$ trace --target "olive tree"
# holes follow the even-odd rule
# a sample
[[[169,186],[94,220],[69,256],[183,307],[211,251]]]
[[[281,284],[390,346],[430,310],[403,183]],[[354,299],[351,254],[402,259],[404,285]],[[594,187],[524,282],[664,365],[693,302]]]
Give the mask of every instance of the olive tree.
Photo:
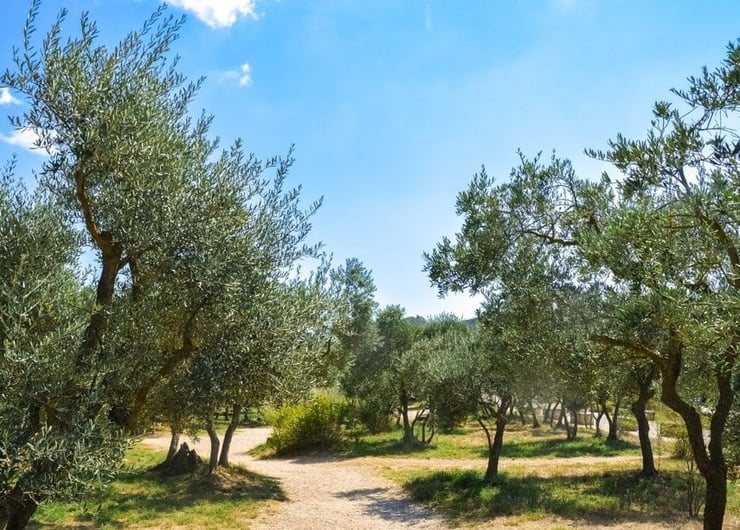
[[[429,415],[427,421],[432,429],[438,427],[443,430],[450,430],[464,421],[473,409],[466,386],[467,384],[465,363],[470,359],[473,333],[470,326],[453,315],[441,314],[426,321],[419,330],[417,338],[412,347],[412,352],[420,358],[418,392],[418,396]]]
[[[370,271],[356,258],[348,258],[344,264],[331,273],[337,304],[336,314],[331,324],[331,331],[337,343],[334,347],[331,343],[327,346],[327,353],[333,357],[340,371],[340,383],[346,393],[351,396],[355,396],[362,392],[361,388],[368,375],[364,370],[364,364],[370,360],[377,345],[378,338],[375,317],[377,306],[374,297],[376,288]]]
[[[624,348],[653,360],[661,372],[661,400],[683,418],[695,462],[706,483],[704,528],[722,528],[727,496],[727,468],[723,451],[723,436],[734,398],[732,379],[740,349],[740,325],[737,298],[740,281],[740,183],[739,159],[740,139],[732,124],[740,108],[740,46],[730,43],[723,63],[714,70],[704,69],[700,76],[688,78],[688,90],[673,90],[677,102],[656,102],[651,127],[643,140],[631,140],[619,135],[604,152],[594,151],[590,154],[614,164],[625,176],[617,184],[621,207],[609,213],[606,235],[590,238],[588,245],[596,258],[623,280],[638,280],[657,306],[650,320],[663,331],[661,345],[645,344],[638,335],[616,339]],[[679,380],[691,365],[703,366],[712,383],[710,437],[706,443],[695,396],[681,391]],[[621,250],[615,247],[618,240],[626,244]]]
[[[78,252],[73,231],[64,220],[61,210],[45,195],[29,196],[18,183],[6,175],[0,182],[0,434],[0,527],[12,529],[25,527],[40,502],[56,499],[76,499],[114,468],[125,447],[107,416],[109,410],[95,383],[116,368],[109,363],[99,363],[95,373],[81,372],[76,369],[78,339],[85,327],[85,316],[92,304],[91,293],[83,287],[75,267]],[[93,388],[83,393],[70,393],[70,388]]]
[[[37,39],[34,25],[40,3],[34,2],[24,31],[22,46],[14,51],[15,67],[3,74],[0,82],[27,100],[28,110],[13,120],[15,125],[38,133],[38,147],[50,154],[39,173],[39,187],[58,199],[65,224],[77,231],[75,252],[87,249],[94,258],[92,300],[85,308],[87,322],[79,334],[71,367],[79,377],[69,378],[64,394],[70,401],[84,403],[93,396],[106,406],[80,407],[80,420],[95,420],[105,409],[116,426],[129,433],[140,428],[150,393],[208,345],[208,334],[222,331],[211,324],[230,325],[239,313],[232,309],[235,302],[259,306],[275,291],[268,286],[289,279],[301,258],[319,255],[318,246],[306,244],[312,215],[320,203],[301,208],[300,188],[288,189],[285,183],[293,155],[262,160],[246,154],[239,140],[219,153],[217,142],[208,139],[209,115],[191,118],[188,108],[202,80],[187,82],[168,52],[182,25],[161,7],[143,25],[111,49],[100,44],[96,25],[83,13],[78,34],[62,40],[66,14],[63,10],[44,38]],[[46,413],[51,429],[66,431],[74,428],[63,421],[61,411]],[[95,450],[117,454],[118,443],[100,435]],[[43,408],[41,398],[28,401],[31,416]],[[24,508],[32,513],[36,505],[31,498]]]
[[[706,483],[705,529],[722,528],[727,497],[727,469],[722,444],[734,397],[731,381],[737,367],[740,332],[737,292],[740,285],[740,207],[738,159],[740,140],[732,125],[740,106],[740,46],[730,43],[723,64],[688,80],[688,90],[674,90],[675,103],[657,102],[650,128],[644,139],[633,141],[618,135],[605,151],[588,151],[592,156],[613,163],[622,176],[614,180],[605,173],[599,182],[577,178],[569,162],[553,158],[549,164],[525,158],[512,174],[510,201],[499,202],[493,187],[478,178],[479,204],[489,214],[480,218],[502,223],[513,237],[533,236],[550,245],[571,250],[574,259],[572,266],[586,275],[604,278],[635,300],[635,311],[614,311],[608,318],[623,322],[618,333],[594,331],[589,337],[596,343],[625,349],[639,364],[650,360],[660,372],[660,399],[683,418],[695,462]],[[498,263],[505,237],[488,241],[479,235],[469,239],[477,242],[478,257],[470,270],[463,260],[454,269],[466,274],[491,272]],[[709,442],[705,441],[697,398],[697,384],[685,384],[689,374],[701,377],[701,390],[711,405]],[[637,313],[645,326],[627,325]],[[449,262],[457,258],[450,245]]]
[[[441,294],[468,289],[484,295],[486,300],[479,314],[475,362],[471,363],[467,387],[471,392],[471,401],[476,404],[476,416],[487,437],[489,453],[486,480],[493,480],[497,475],[508,411],[516,398],[526,403],[538,392],[537,383],[551,380],[543,376],[564,365],[563,359],[574,353],[564,334],[558,330],[557,322],[567,304],[564,296],[566,276],[560,270],[564,257],[558,250],[529,235],[513,233],[500,217],[500,207],[505,201],[516,199],[509,188],[502,187],[497,194],[485,194],[490,182],[484,170],[475,177],[469,188],[458,195],[457,204],[458,214],[464,215],[463,225],[454,242],[445,237],[430,254],[425,254],[425,269]]]

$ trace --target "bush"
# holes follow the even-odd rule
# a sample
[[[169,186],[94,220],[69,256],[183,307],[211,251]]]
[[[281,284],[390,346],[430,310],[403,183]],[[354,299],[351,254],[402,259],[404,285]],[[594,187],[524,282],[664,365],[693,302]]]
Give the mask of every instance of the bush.
[[[389,404],[383,399],[375,397],[368,398],[359,400],[357,404],[357,418],[362,425],[366,427],[369,432],[373,434],[390,431],[392,422],[391,413]]]
[[[624,432],[627,431],[637,431],[638,427],[636,419],[632,413],[625,413],[618,416],[619,430]]]
[[[675,436],[675,442],[673,448],[672,454],[673,458],[686,460],[693,458],[690,445],[687,434],[685,432],[678,435],[680,436]]]
[[[344,443],[343,426],[344,420],[350,410],[350,406],[344,398],[325,394],[316,396],[304,403],[283,405],[278,408],[266,411],[268,423],[273,427],[273,431],[266,444],[280,454],[300,452],[310,450],[326,450],[339,447]]]
[[[685,424],[681,422],[666,422],[660,424],[660,434],[662,437],[673,438],[679,439],[687,437]]]

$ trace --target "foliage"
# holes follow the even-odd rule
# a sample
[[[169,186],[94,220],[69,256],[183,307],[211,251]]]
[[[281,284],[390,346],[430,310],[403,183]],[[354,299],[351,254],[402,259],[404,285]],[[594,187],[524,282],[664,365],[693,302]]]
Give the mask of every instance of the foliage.
[[[355,403],[355,414],[360,423],[372,433],[379,433],[387,431],[391,428],[393,411],[392,389],[386,377],[379,377],[376,382],[378,392],[374,395],[370,395],[357,399]]]
[[[426,267],[441,292],[468,289],[490,296],[504,285],[502,279],[515,245],[532,238],[562,254],[558,262],[573,284],[604,285],[624,298],[600,319],[608,325],[576,338],[623,350],[638,363],[653,362],[661,374],[661,400],[682,416],[697,466],[707,484],[705,528],[721,527],[726,497],[726,471],[721,441],[734,397],[731,385],[740,346],[737,299],[740,261],[740,208],[738,154],[740,139],[733,125],[740,103],[740,45],[730,43],[723,64],[689,79],[689,89],[672,91],[678,101],[674,104],[662,101],[655,104],[651,126],[643,140],[629,140],[619,134],[606,151],[589,151],[590,155],[613,164],[623,176],[615,181],[606,173],[598,182],[577,177],[569,162],[552,157],[549,163],[522,157],[520,165],[513,170],[508,183],[497,185],[482,170],[458,199],[458,212],[466,217],[455,243],[445,237],[427,259]],[[705,444],[697,397],[712,408],[710,444]],[[590,359],[589,355],[564,360],[572,367]]]
[[[367,375],[365,366],[376,346],[378,338],[374,316],[377,306],[374,297],[376,288],[371,273],[357,258],[348,258],[344,265],[337,268],[331,275],[336,303],[336,313],[332,326],[332,331],[338,343],[334,346],[330,344],[327,348],[327,354],[331,356],[339,371],[339,377],[342,387],[348,395],[355,396],[363,393],[362,387]]]
[[[267,441],[267,445],[275,450],[277,454],[283,454],[314,450],[325,450],[339,448],[344,443],[344,423],[350,411],[349,403],[344,399],[330,393],[320,393],[305,402],[296,404],[285,404],[273,409],[268,409],[266,416],[269,424],[273,427],[273,431]]]
[[[464,421],[474,407],[468,388],[469,382],[468,377],[470,365],[475,362],[474,355],[471,350],[472,343],[471,334],[468,327],[455,317],[443,317],[427,323],[421,331],[421,337],[414,345],[412,349],[425,352],[425,359],[420,369],[421,381],[420,385],[423,402],[430,412],[434,423],[444,432],[449,432]]]
[[[286,311],[284,290],[298,291],[298,261],[321,256],[320,245],[309,244],[310,218],[321,202],[301,207],[300,189],[285,186],[293,155],[262,160],[246,154],[240,140],[218,153],[218,143],[208,138],[211,116],[190,117],[189,107],[202,81],[188,82],[168,52],[182,25],[161,6],[143,25],[112,48],[100,44],[97,26],[83,13],[77,34],[66,35],[66,11],[62,11],[45,36],[36,38],[35,22],[41,3],[34,1],[24,32],[22,46],[14,51],[14,68],[3,73],[1,83],[26,99],[28,107],[12,121],[16,127],[32,130],[39,136],[38,147],[49,155],[38,174],[39,189],[53,197],[58,226],[65,227],[66,249],[53,243],[43,250],[31,238],[8,251],[21,262],[30,280],[16,284],[35,293],[59,292],[63,300],[44,296],[42,304],[20,292],[6,293],[13,303],[32,303],[28,308],[5,306],[1,310],[18,310],[41,335],[27,339],[42,357],[54,357],[51,382],[28,378],[24,389],[8,384],[9,406],[25,434],[6,437],[8,455],[32,440],[34,447],[55,447],[57,432],[75,433],[92,460],[114,460],[121,455],[119,431],[135,432],[162,411],[152,407],[189,407],[170,414],[174,423],[183,424],[214,409],[215,399],[243,399],[238,390],[264,394],[276,366],[301,364],[294,359],[279,362],[272,358],[284,352],[306,352],[318,310],[313,302],[297,303]],[[72,272],[77,256],[86,249],[94,257],[93,288],[81,289],[81,281]],[[27,518],[45,496],[45,489],[28,486],[28,494],[10,517]],[[58,320],[53,339],[37,306]],[[199,402],[191,398],[193,382],[211,391]],[[149,399],[165,385],[174,385],[167,398]],[[273,331],[289,337],[290,347],[272,335]],[[24,328],[7,320],[13,334]],[[72,468],[80,464],[70,456],[64,461]],[[22,337],[14,335],[7,339],[21,345]],[[8,484],[21,486],[14,475]],[[274,329],[276,315],[285,316]],[[52,274],[40,270],[48,263]],[[64,403],[53,403],[61,394]]]
[[[83,329],[86,310],[90,303],[89,293],[80,289],[79,281],[71,265],[76,255],[73,235],[56,205],[43,195],[29,196],[18,182],[5,175],[0,182],[0,523],[11,517],[16,503],[78,498],[87,488],[97,486],[115,467],[126,445],[116,428],[109,423],[105,403],[95,388],[72,395],[71,389],[78,387],[90,388],[96,378],[106,377],[108,366],[101,364],[94,375],[76,370],[77,342]]]

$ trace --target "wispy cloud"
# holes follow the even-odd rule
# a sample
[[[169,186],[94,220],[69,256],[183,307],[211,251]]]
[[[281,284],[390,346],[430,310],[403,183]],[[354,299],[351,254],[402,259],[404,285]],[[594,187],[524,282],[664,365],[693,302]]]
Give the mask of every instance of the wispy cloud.
[[[12,104],[16,105],[21,104],[21,101],[16,98],[12,95],[7,87],[0,87],[0,105],[7,105]]]
[[[196,17],[209,26],[213,28],[223,28],[232,26],[236,21],[239,16],[250,17],[254,19],[259,18],[256,8],[256,4],[255,0],[164,0],[170,5],[184,9],[193,13]]]
[[[251,67],[248,63],[244,63],[238,69],[228,70],[220,73],[219,77],[223,80],[238,80],[238,84],[241,86],[245,86],[251,83]]]
[[[39,148],[38,145],[39,136],[37,132],[29,128],[17,129],[9,135],[0,134],[0,140],[6,143],[26,149],[35,153],[41,156],[47,156],[49,153],[44,149]]]

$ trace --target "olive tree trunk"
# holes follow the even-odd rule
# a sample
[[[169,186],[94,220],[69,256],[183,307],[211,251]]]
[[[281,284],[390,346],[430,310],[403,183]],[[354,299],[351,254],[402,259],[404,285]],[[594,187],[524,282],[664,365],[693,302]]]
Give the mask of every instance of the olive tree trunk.
[[[238,427],[243,407],[241,403],[236,403],[233,408],[230,422],[225,432],[218,465],[226,467],[229,465],[229,453],[234,433]]]
[[[506,411],[510,408],[512,401],[512,397],[508,395],[501,397],[498,407],[492,406],[486,407],[489,411],[488,415],[495,418],[495,431],[493,437],[488,427],[482,419],[478,418],[479,423],[485,432],[487,439],[489,451],[488,460],[484,480],[489,483],[494,481],[498,474],[499,461],[503,444],[503,439],[507,422]]]
[[[648,403],[655,393],[651,386],[656,375],[655,366],[651,366],[647,371],[637,374],[638,390],[638,398],[632,403],[631,408],[637,423],[642,459],[642,468],[641,475],[648,477],[653,477],[657,475],[657,470],[655,467],[651,442],[649,436],[649,424],[646,413]]]
[[[31,518],[38,507],[38,503],[33,499],[23,494],[19,487],[15,486],[11,492],[3,499],[6,505],[5,520],[0,519],[0,523],[4,523],[5,530],[22,530],[26,528]]]
[[[403,442],[409,444],[416,441],[411,423],[409,419],[409,398],[407,389],[402,389],[399,396],[401,408],[401,413],[404,431]]]
[[[706,487],[703,526],[704,530],[722,530],[727,501],[727,466],[722,449],[724,429],[734,397],[731,381],[731,375],[728,370],[718,370],[715,376],[719,393],[717,402],[710,421],[710,442],[706,446],[701,418],[696,409],[678,394],[677,386],[682,364],[682,345],[677,333],[673,331],[669,340],[668,356],[660,365],[662,378],[661,393],[661,400],[681,416],[686,426],[687,436],[697,468],[704,479]],[[732,345],[724,352],[728,366],[732,366],[736,353],[737,341],[732,341]]]
[[[173,427],[171,427],[171,437],[167,455],[165,460],[165,464],[171,462],[179,447],[180,433]]]
[[[209,418],[206,423],[206,429],[210,442],[210,452],[208,470],[209,473],[213,473],[216,469],[218,462],[220,445],[220,441],[215,429],[211,418]]]

